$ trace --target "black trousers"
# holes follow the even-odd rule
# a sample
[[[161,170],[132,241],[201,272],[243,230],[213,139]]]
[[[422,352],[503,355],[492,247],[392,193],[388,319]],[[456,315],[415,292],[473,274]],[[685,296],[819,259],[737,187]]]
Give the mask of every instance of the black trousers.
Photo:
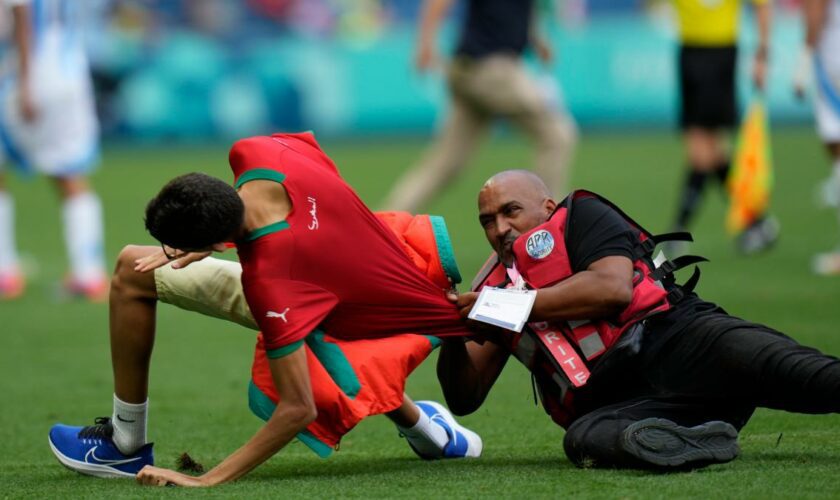
[[[641,352],[621,367],[602,377],[594,376],[574,400],[583,414],[570,425],[565,436],[564,448],[571,461],[578,465],[610,467],[646,467],[644,463],[624,452],[619,444],[624,430],[633,423],[649,417],[664,418],[688,427],[715,420],[728,422],[739,430],[746,424],[757,406],[803,413],[825,413],[840,412],[840,360],[799,344],[780,332],[730,316],[719,310],[695,317],[684,326],[662,325],[653,320],[643,342]]]

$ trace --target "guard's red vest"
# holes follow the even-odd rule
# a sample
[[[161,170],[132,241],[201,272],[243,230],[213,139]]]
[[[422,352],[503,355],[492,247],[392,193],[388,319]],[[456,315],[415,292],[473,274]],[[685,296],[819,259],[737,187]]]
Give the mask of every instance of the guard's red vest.
[[[566,247],[565,236],[571,217],[572,201],[587,197],[597,198],[618,212],[633,227],[639,231],[638,244],[634,250],[633,264],[634,268],[632,300],[628,306],[615,317],[576,321],[532,322],[520,333],[511,332],[502,336],[512,354],[534,373],[544,407],[558,424],[566,427],[576,416],[572,402],[574,390],[586,384],[591,372],[601,357],[633,326],[652,315],[670,309],[669,293],[660,281],[667,275],[670,279],[669,267],[656,271],[651,256],[657,239],[608,201],[591,192],[575,191],[566,198],[547,222],[518,237],[513,246],[515,266],[529,288],[538,289],[552,286],[574,275]],[[509,281],[507,269],[493,255],[473,283],[473,289],[478,290],[485,285],[496,286]]]

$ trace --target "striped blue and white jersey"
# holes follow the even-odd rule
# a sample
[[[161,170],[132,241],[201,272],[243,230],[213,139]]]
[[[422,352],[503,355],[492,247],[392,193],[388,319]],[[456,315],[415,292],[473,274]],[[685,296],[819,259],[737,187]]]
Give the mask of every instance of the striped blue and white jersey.
[[[14,30],[13,23],[12,8],[19,5],[28,5],[30,9],[31,30],[32,36],[31,45],[34,58],[46,63],[64,74],[88,70],[83,30],[85,1],[73,0],[0,0],[2,11],[0,15],[0,40],[2,40],[2,72],[7,75],[16,71],[17,54],[13,37]]]

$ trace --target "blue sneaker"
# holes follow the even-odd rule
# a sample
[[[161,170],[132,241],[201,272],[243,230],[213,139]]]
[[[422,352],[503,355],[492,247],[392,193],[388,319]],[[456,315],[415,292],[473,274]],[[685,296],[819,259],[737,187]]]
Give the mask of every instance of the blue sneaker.
[[[441,426],[447,433],[449,440],[442,450],[442,455],[434,456],[429,456],[422,454],[408,441],[416,453],[424,459],[445,458],[454,458],[479,457],[483,448],[483,444],[479,435],[458,423],[449,411],[442,405],[433,401],[416,401],[415,404],[436,424]]]
[[[95,418],[95,425],[83,427],[76,427],[59,424],[52,426],[49,435],[49,443],[53,452],[61,464],[70,469],[82,474],[106,478],[134,477],[143,467],[154,463],[151,443],[145,445],[131,455],[124,455],[117,448],[112,439],[113,427],[108,417]]]

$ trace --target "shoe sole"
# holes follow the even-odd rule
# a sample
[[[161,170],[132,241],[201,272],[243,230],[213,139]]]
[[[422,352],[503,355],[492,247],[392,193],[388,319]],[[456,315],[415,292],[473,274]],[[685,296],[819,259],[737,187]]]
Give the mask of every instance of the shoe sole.
[[[80,474],[110,479],[121,478],[135,478],[135,474],[128,473],[117,470],[112,467],[103,465],[93,464],[76,460],[66,456],[60,452],[48,436],[49,445],[52,451],[60,463],[65,467]]]
[[[738,456],[740,450],[737,441],[738,431],[730,424],[720,421],[714,421],[690,428],[680,426],[670,420],[657,418],[648,418],[632,424],[624,431],[621,445],[624,450],[647,463],[662,467],[677,467],[689,465],[704,465],[729,462]]]
[[[480,436],[476,433],[458,423],[447,409],[440,404],[434,401],[419,401],[415,403],[421,403],[433,407],[437,412],[447,423],[454,432],[459,432],[467,438],[468,446],[467,454],[463,457],[457,458],[476,458],[480,457],[483,447],[483,442]],[[443,457],[446,458],[456,458],[454,457]]]

